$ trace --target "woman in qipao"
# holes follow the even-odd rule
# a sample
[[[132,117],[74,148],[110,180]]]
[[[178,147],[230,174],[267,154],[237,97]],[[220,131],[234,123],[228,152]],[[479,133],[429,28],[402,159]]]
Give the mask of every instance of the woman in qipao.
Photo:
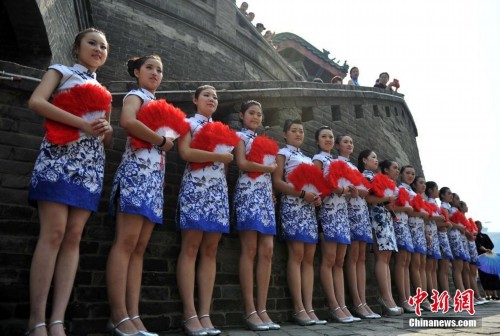
[[[79,245],[83,229],[92,212],[97,211],[101,193],[104,174],[104,146],[111,143],[112,129],[109,123],[111,96],[96,80],[95,71],[106,62],[108,51],[108,43],[103,32],[90,27],[76,35],[72,52],[78,62],[71,67],[58,64],[50,66],[29,100],[29,107],[46,119],[45,128],[47,132],[41,146],[40,153],[36,161],[29,187],[29,202],[37,206],[40,223],[40,233],[33,257],[30,272],[30,314],[28,335],[65,335],[63,326],[65,311],[71,294],[79,260]],[[53,283],[53,297],[52,310],[47,328],[45,323],[47,299],[51,283]]]
[[[196,106],[196,114],[188,120],[190,124],[190,132],[179,139],[178,150],[182,159],[188,161],[181,185],[178,202],[178,224],[181,230],[181,249],[177,263],[177,281],[183,306],[184,324],[185,334],[192,336],[217,335],[222,332],[213,326],[209,316],[216,273],[216,257],[218,245],[223,233],[229,233],[229,208],[225,165],[232,161],[234,155],[224,152],[220,153],[207,151],[191,147],[192,139],[207,125],[212,122],[212,116],[218,107],[218,99],[216,91],[212,86],[206,85],[197,88],[194,95],[193,102]],[[211,162],[211,164],[203,168],[194,170],[191,163]],[[195,288],[195,279],[197,279],[198,302],[199,308],[195,308],[194,292]]]

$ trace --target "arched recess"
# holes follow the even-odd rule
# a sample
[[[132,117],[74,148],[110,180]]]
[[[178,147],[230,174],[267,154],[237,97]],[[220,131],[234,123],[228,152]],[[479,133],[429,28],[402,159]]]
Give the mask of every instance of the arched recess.
[[[13,62],[32,67],[45,69],[51,61],[51,51],[47,34],[40,10],[35,0],[1,0],[0,5],[0,37],[0,59]]]

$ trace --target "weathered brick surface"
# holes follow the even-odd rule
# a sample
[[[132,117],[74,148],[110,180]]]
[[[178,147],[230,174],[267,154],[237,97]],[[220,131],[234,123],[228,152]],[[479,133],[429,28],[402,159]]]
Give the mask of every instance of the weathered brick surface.
[[[335,87],[331,85],[292,81],[294,76],[274,50],[248,25],[234,26],[238,16],[234,2],[225,0],[179,0],[103,1],[89,0],[93,23],[107,33],[111,48],[109,60],[99,73],[99,79],[105,82],[113,94],[112,124],[115,130],[113,146],[106,153],[104,188],[99,211],[91,216],[82,235],[80,264],[66,318],[73,334],[84,335],[104,332],[109,310],[106,294],[105,264],[114,236],[114,220],[107,215],[112,180],[125,146],[126,132],[118,126],[123,95],[135,85],[126,74],[124,64],[128,57],[157,52],[164,58],[165,80],[156,95],[168,100],[189,114],[193,114],[192,94],[199,85],[209,83],[217,88],[220,101],[218,112],[213,116],[236,129],[240,127],[238,108],[244,99],[258,99],[264,107],[266,134],[283,144],[282,125],[287,118],[303,118],[307,138],[302,150],[312,157],[317,149],[312,135],[320,125],[330,125],[336,134],[350,134],[356,143],[353,158],[364,148],[373,148],[381,158],[393,158],[402,164],[412,163],[422,172],[416,141],[417,131],[409,109],[401,95],[382,95],[380,90],[371,88]],[[43,135],[43,119],[27,108],[27,101],[37,83],[28,79],[16,82],[0,81],[0,334],[12,335],[21,333],[25,326],[29,311],[28,287],[30,262],[39,231],[37,211],[27,204],[28,183]],[[156,227],[145,255],[141,312],[147,325],[153,330],[179,329],[182,310],[176,280],[177,257],[180,245],[180,235],[174,224],[178,190],[185,165],[175,148],[167,154],[164,215],[164,224]],[[223,237],[218,251],[216,284],[214,289],[213,322],[219,325],[240,325],[243,311],[239,286],[238,265],[240,246],[237,234],[233,231]],[[52,52],[52,62],[71,63],[70,46],[78,28],[73,17],[75,11],[74,2],[57,1],[37,1]],[[286,282],[286,245],[276,239],[267,309],[276,321],[290,320],[291,302]],[[0,60],[1,70],[41,79],[44,67],[31,68],[29,63],[17,64]],[[319,315],[326,317],[326,303],[318,281],[314,293],[314,301]],[[235,165],[231,165],[228,176],[229,193],[232,194],[238,173]],[[367,288],[369,301],[373,303],[377,290],[374,281],[369,281]],[[367,274],[373,274],[373,253],[368,253]],[[314,263],[318,271],[320,255],[319,248]],[[357,111],[363,118],[356,118],[355,105],[360,106]]]

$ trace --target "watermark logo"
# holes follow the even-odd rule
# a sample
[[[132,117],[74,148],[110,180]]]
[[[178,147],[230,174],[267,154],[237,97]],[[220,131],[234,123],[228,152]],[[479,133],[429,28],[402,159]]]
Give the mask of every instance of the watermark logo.
[[[467,311],[471,315],[475,315],[474,302],[474,293],[472,289],[468,289],[464,291],[457,290],[453,298],[454,312],[458,312]],[[431,302],[430,307],[432,312],[435,313],[441,311],[446,314],[449,310],[450,295],[446,290],[440,294],[438,291],[433,289],[432,294],[430,298]],[[420,287],[416,289],[416,294],[408,299],[409,304],[415,307],[415,311],[416,315],[421,316],[421,304],[428,298],[428,293],[424,291]]]

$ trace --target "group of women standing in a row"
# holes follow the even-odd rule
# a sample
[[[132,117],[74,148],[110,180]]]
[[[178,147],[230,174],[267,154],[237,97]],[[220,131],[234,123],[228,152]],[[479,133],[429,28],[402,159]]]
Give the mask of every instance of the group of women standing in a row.
[[[385,315],[398,315],[403,311],[393,300],[389,262],[392,252],[398,251],[396,257],[397,288],[402,308],[409,312],[410,278],[413,286],[429,290],[437,287],[435,260],[440,259],[443,266],[439,273],[441,288],[447,290],[447,272],[442,270],[452,259],[454,279],[458,289],[474,285],[470,280],[473,268],[464,268],[466,242],[461,225],[445,221],[437,210],[430,213],[410,206],[411,198],[426,194],[431,203],[437,196],[437,185],[415,176],[415,169],[409,166],[401,168],[402,188],[411,196],[407,203],[396,205],[397,191],[390,196],[376,196],[365,187],[353,185],[334,187],[329,194],[297,189],[288,180],[289,174],[302,163],[315,165],[327,176],[335,161],[343,161],[352,171],[359,169],[370,182],[377,168],[395,182],[399,172],[398,163],[391,161],[378,162],[375,152],[368,150],[361,151],[357,167],[348,160],[354,148],[351,136],[335,136],[329,127],[323,126],[314,134],[320,152],[311,159],[301,152],[300,147],[304,141],[304,128],[299,120],[286,121],[283,134],[286,144],[277,154],[275,162],[260,163],[247,159],[263,117],[263,109],[257,101],[242,104],[240,115],[243,124],[234,153],[240,173],[234,196],[234,211],[241,244],[239,271],[245,313],[243,321],[247,328],[259,331],[279,329],[266,312],[266,306],[277,217],[288,248],[287,278],[294,309],[293,320],[300,325],[324,324],[328,321],[318,319],[312,306],[314,277],[313,261],[318,241],[322,250],[320,278],[333,321],[348,323],[364,318],[379,318],[365,302],[366,277],[365,262],[366,244],[373,243],[376,257],[375,271]],[[82,230],[92,211],[97,211],[104,175],[104,145],[110,143],[112,129],[109,123],[110,95],[95,79],[95,70],[106,61],[108,44],[103,32],[88,28],[77,35],[73,50],[78,63],[71,67],[57,65],[51,66],[30,99],[29,107],[47,119],[47,132],[31,178],[29,198],[39,206],[40,234],[33,258],[30,276],[30,315],[28,335],[65,335],[63,323],[77,268]],[[138,112],[154,100],[163,75],[163,65],[158,55],[129,59],[127,72],[137,80],[138,88],[129,92],[124,98],[120,124],[129,135],[122,160],[115,174],[110,204],[110,214],[116,218],[116,234],[107,262],[106,279],[111,313],[107,328],[115,335],[156,335],[147,331],[139,315],[140,292],[144,254],[155,224],[162,224],[165,153],[173,147],[174,137],[165,137],[154,131],[138,119]],[[177,266],[177,282],[183,306],[184,327],[186,334],[194,336],[217,335],[222,331],[214,327],[210,318],[210,308],[216,273],[217,247],[223,233],[229,232],[230,215],[225,168],[233,159],[233,153],[197,149],[191,146],[196,135],[211,122],[218,105],[216,90],[210,86],[200,86],[195,93],[196,114],[188,120],[188,131],[178,139],[178,153],[188,163],[182,180],[177,218],[182,240]],[[459,210],[449,204],[453,200],[445,187],[439,195],[450,216],[455,211],[466,211],[466,205],[454,203]],[[344,292],[344,263],[354,308],[347,310]],[[49,324],[45,324],[47,297],[52,281],[54,294]],[[275,216],[273,190],[281,195],[279,216]],[[131,137],[143,141],[147,146],[133,147]],[[96,99],[77,100],[82,90]],[[101,103],[78,113],[89,101]],[[193,169],[193,163],[211,163],[202,169]],[[257,284],[257,301],[253,298],[254,278]],[[198,291],[198,306],[195,305],[195,283]],[[60,102],[65,94],[70,102]],[[339,155],[332,155],[334,147]]]

